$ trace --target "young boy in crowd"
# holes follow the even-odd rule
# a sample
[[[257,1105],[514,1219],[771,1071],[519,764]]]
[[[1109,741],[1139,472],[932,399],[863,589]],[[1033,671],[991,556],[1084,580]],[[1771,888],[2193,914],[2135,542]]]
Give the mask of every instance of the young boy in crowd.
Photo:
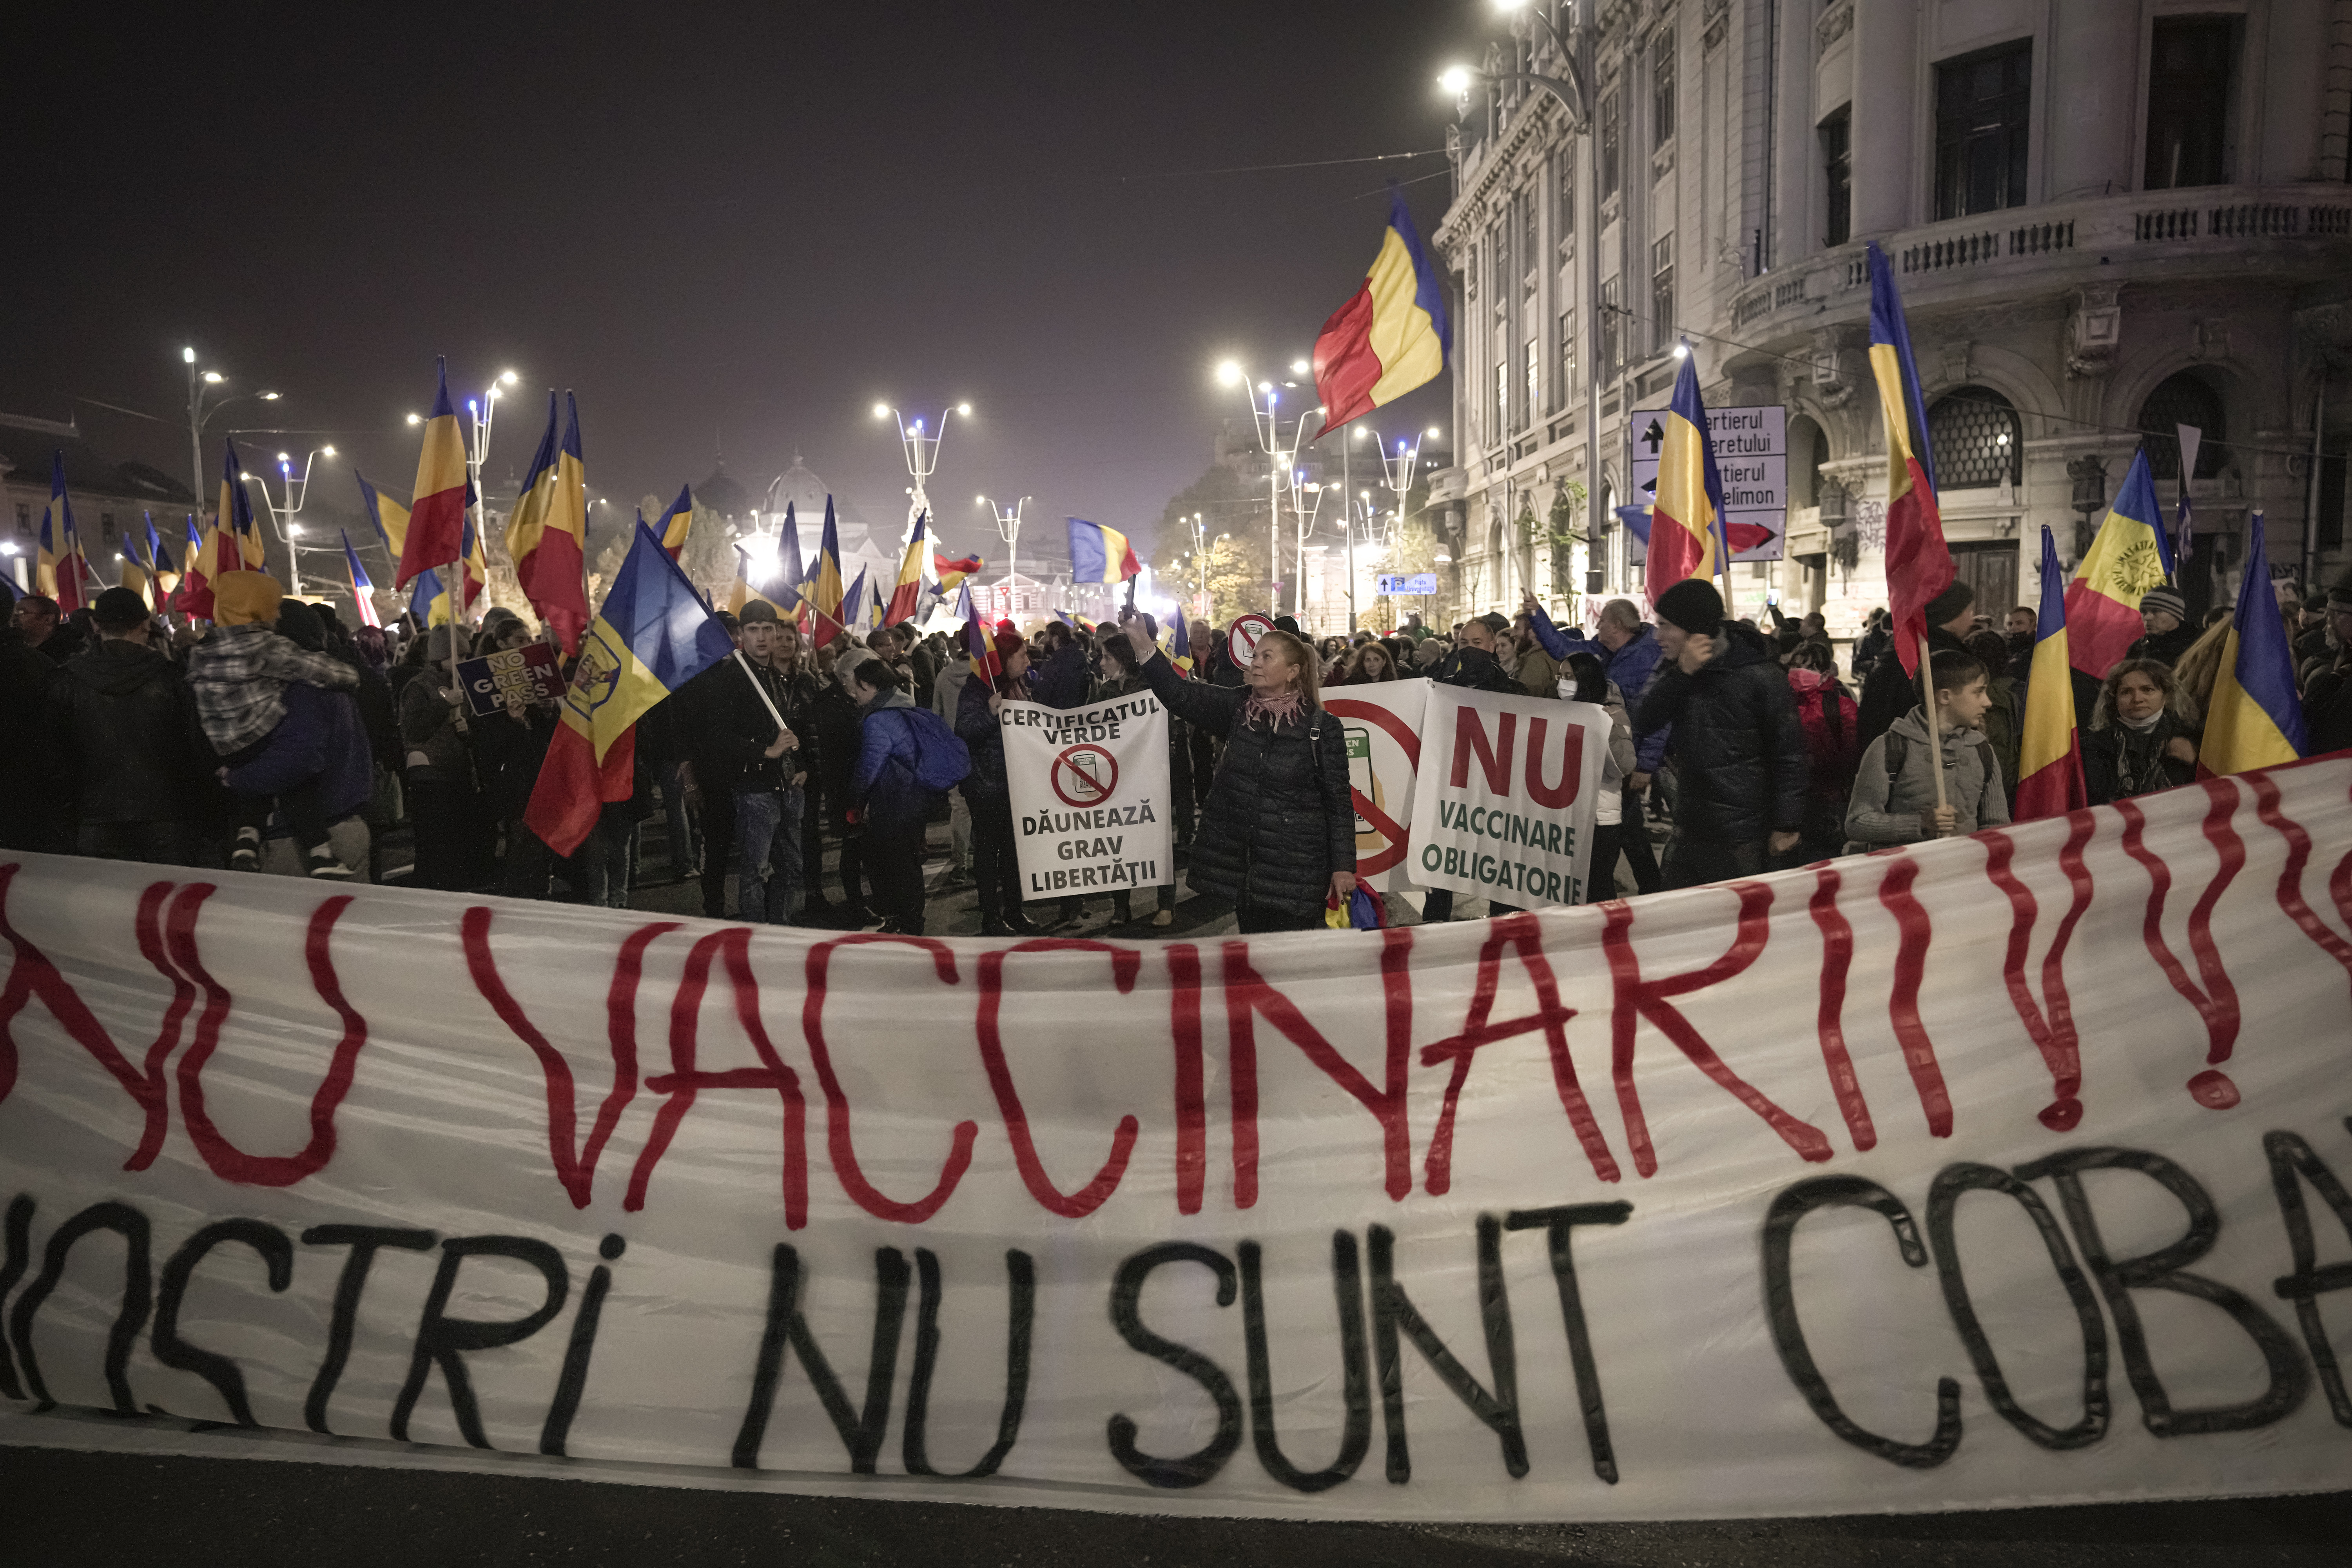
[[[1930,668],[1943,763],[1946,805],[1937,807],[1931,737],[1924,707],[1915,706],[1867,747],[1856,769],[1845,819],[1849,852],[1966,834],[2011,821],[1998,762],[1981,727],[1991,703],[1987,666],[1969,654],[1946,650],[1933,655]]]
[[[224,573],[214,584],[215,632],[190,651],[187,673],[204,730],[220,761],[223,776],[268,755],[287,716],[286,689],[291,682],[345,690],[358,686],[357,670],[329,655],[307,651],[276,632],[283,592],[277,581],[259,572]],[[282,812],[310,875],[323,879],[346,879],[351,875],[333,854],[320,777],[315,772],[274,796],[236,794],[236,836],[231,857],[232,869],[259,870],[262,835],[273,804]]]

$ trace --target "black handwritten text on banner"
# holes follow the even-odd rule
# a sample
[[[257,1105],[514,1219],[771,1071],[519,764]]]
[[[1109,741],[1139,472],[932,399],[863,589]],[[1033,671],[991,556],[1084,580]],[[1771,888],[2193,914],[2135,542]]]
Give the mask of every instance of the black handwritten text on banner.
[[[1432,928],[1169,944],[830,936],[592,910],[22,856],[0,861],[0,1397],[387,1439],[754,1471],[795,1488],[1063,1506],[1370,1518],[1587,1519],[1834,1511],[2339,1489],[2352,1448],[2352,762],[2336,758],[1960,839],[1655,898]]]

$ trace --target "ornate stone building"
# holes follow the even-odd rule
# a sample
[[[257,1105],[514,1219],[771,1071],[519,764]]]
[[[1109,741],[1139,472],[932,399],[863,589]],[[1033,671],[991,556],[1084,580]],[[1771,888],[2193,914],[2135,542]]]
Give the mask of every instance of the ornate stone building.
[[[1639,559],[1622,528],[1567,540],[1548,522],[1561,487],[1587,483],[1586,427],[1598,418],[1602,502],[1628,502],[1626,411],[1664,402],[1687,336],[1709,404],[1787,406],[1790,501],[1785,560],[1734,568],[1740,613],[1759,615],[1768,590],[1790,612],[1822,608],[1842,637],[1884,600],[1884,433],[1868,365],[1864,241],[1877,240],[1895,266],[1927,404],[1947,532],[1961,573],[1993,606],[2032,600],[2043,523],[2070,567],[2144,437],[2168,506],[2182,423],[2206,435],[2192,479],[2198,546],[2181,585],[2200,605],[2235,588],[2249,509],[2263,509],[2274,569],[2326,576],[2345,564],[2345,451],[2352,443],[2352,194],[2345,180],[2352,89],[2352,3],[2324,0],[1577,0],[1512,22],[1486,58],[1487,73],[1570,77],[1561,47],[1593,27],[1592,128],[1580,134],[1549,92],[1519,81],[1472,89],[1456,138],[1455,196],[1434,238],[1457,284],[1456,433],[1460,462],[1433,489],[1456,615],[1511,605],[1527,587],[1572,614],[1571,594],[1639,592]],[[1598,245],[1598,297],[1586,287],[1585,245]]]

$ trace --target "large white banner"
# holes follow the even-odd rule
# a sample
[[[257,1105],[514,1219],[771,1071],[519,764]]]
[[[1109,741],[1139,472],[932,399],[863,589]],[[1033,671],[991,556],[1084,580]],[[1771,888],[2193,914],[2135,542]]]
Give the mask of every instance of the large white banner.
[[[1031,702],[1006,702],[1000,715],[1024,897],[1033,900],[1173,883],[1168,715],[1155,696],[1139,693],[1069,710]]]
[[[1413,798],[1410,861],[1412,879],[1418,886],[1454,889],[1519,908],[1581,903],[1612,721],[1599,705],[1425,684],[1429,690],[1422,723],[1422,763]]]
[[[1348,752],[1351,802],[1355,814],[1357,875],[1378,891],[1416,887],[1407,856],[1418,767],[1422,752],[1421,723],[1432,683],[1419,679],[1326,689],[1321,705],[1342,723]]]
[[[1134,1510],[1500,1521],[1821,1513],[2341,1489],[2352,1457],[2352,762],[2337,759],[1727,886],[1425,929],[1169,943],[844,935],[37,856],[0,859],[0,1392],[12,1400],[655,1465],[728,1467],[797,1489]]]

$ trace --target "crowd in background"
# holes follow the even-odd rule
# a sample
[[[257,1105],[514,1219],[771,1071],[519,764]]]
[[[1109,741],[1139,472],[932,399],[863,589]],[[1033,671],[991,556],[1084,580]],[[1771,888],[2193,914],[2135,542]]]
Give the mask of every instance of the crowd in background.
[[[1611,722],[1588,884],[1591,900],[1682,887],[2010,821],[2036,628],[2031,609],[1991,610],[1958,584],[1929,604],[1927,683],[1903,670],[1885,611],[1874,612],[1844,669],[1821,616],[1730,619],[1714,586],[1695,579],[1668,589],[1647,621],[1631,600],[1606,601],[1588,628],[1559,628],[1531,597],[1517,615],[1312,640],[1284,616],[1243,665],[1206,620],[1187,627],[1194,668],[1175,668],[1151,619],[992,629],[995,678],[977,678],[965,639],[899,625],[814,646],[764,601],[719,617],[739,649],[654,708],[637,726],[630,797],[605,804],[583,843],[558,855],[525,820],[560,718],[558,701],[515,697],[480,715],[453,696],[453,661],[529,646],[538,634],[510,610],[491,608],[478,629],[346,626],[332,605],[286,599],[267,575],[233,572],[219,582],[213,624],[167,626],[134,591],[111,588],[69,617],[40,595],[8,595],[0,656],[0,847],[349,880],[384,878],[387,835],[407,828],[409,886],[625,907],[644,879],[643,825],[660,813],[666,877],[698,884],[704,914],[773,923],[921,933],[929,892],[973,888],[985,935],[1035,935],[1085,917],[1083,900],[1024,896],[998,715],[1008,701],[1066,708],[1150,690],[1169,709],[1174,838],[1191,892],[1234,906],[1245,931],[1317,927],[1354,889],[1354,828],[1342,734],[1321,706],[1327,689],[1413,679],[1598,705]],[[2072,671],[2090,801],[2104,803],[2187,783],[2230,628],[2224,608],[2192,627],[2185,600],[2160,587],[2141,602],[2145,635],[2102,679]],[[2352,746],[2352,574],[2325,595],[2280,598],[2313,754]],[[927,835],[944,826],[948,866],[936,889],[926,880]],[[1172,924],[1176,888],[1154,889],[1151,925]],[[1454,894],[1432,889],[1420,918],[1450,919]],[[1109,896],[1118,922],[1137,913],[1124,892]]]

